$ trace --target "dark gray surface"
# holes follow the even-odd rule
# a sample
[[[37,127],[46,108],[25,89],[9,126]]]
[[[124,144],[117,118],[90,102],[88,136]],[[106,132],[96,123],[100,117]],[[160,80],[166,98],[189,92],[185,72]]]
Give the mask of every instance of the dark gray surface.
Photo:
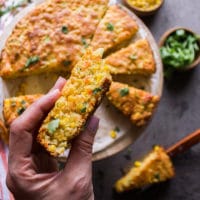
[[[150,124],[141,137],[131,146],[115,156],[93,163],[93,180],[96,200],[144,200],[148,199],[157,200],[200,200],[200,144],[173,159],[174,164],[176,171],[176,177],[171,181],[151,187],[142,191],[132,192],[121,195],[116,194],[113,190],[112,187],[114,183],[122,174],[123,169],[135,160],[141,157],[151,149],[152,145],[156,144],[160,144],[167,147],[196,129],[200,128],[200,66],[191,71],[183,74],[177,74],[169,84],[165,80],[162,99],[156,112]],[[182,26],[190,28],[199,33],[200,33],[200,0],[165,0],[165,4],[156,15],[144,19],[146,24],[152,32],[158,42],[160,37],[166,30],[175,26]]]

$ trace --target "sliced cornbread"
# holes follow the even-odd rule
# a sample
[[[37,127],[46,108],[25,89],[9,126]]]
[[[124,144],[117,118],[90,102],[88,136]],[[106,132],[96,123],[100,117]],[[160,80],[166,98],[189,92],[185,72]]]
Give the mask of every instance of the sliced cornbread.
[[[99,104],[106,91],[108,90],[111,82],[111,78],[108,67],[104,63],[102,59],[102,49],[97,50],[93,53],[91,49],[88,49],[86,53],[73,69],[70,77],[67,82],[62,91],[61,97],[57,101],[53,109],[49,113],[47,117],[44,121],[39,131],[37,139],[40,144],[44,146],[49,153],[54,156],[58,156],[64,152],[70,145],[70,141],[81,132],[89,116],[93,113],[95,109]]]

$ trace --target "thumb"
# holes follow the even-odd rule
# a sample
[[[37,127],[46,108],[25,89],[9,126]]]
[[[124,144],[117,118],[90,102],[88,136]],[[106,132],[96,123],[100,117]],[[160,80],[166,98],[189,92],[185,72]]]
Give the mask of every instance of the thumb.
[[[65,167],[65,170],[70,170],[76,166],[78,166],[83,169],[87,169],[89,167],[85,167],[91,165],[92,155],[92,148],[95,135],[98,128],[99,123],[99,119],[96,117],[91,117],[86,126],[85,130],[73,141],[71,150],[68,158],[67,163]]]

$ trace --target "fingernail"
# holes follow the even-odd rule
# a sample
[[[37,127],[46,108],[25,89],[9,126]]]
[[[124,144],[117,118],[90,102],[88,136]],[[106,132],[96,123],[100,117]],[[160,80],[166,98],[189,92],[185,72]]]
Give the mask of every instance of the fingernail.
[[[56,82],[57,83],[61,81],[67,81],[61,76],[59,76]]]
[[[98,128],[99,124],[99,118],[98,118],[94,116],[92,116],[89,120],[87,124],[86,129],[88,129],[90,132],[95,134]]]
[[[52,96],[56,96],[60,94],[60,90],[59,89],[56,89],[49,91],[48,95]]]

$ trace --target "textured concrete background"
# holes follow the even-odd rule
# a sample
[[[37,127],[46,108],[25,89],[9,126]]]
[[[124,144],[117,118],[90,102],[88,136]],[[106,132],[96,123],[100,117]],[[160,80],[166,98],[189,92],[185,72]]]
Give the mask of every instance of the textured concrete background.
[[[132,161],[141,157],[151,149],[152,145],[157,144],[161,144],[166,148],[196,129],[200,128],[200,66],[191,71],[181,74],[177,74],[170,83],[165,81],[162,99],[152,121],[142,136],[132,145],[120,153],[112,157],[94,163],[93,168],[93,178],[95,194],[97,200],[182,200],[200,200],[200,143],[183,154],[176,157],[173,160],[176,171],[176,177],[171,181],[142,190],[144,191],[131,192],[121,195],[116,194],[112,189],[114,183],[122,174],[123,169],[127,167]],[[165,0],[165,4],[156,15],[144,19],[146,24],[152,32],[157,41],[166,30],[175,26],[182,26],[190,28],[199,33],[200,33],[200,0]]]

